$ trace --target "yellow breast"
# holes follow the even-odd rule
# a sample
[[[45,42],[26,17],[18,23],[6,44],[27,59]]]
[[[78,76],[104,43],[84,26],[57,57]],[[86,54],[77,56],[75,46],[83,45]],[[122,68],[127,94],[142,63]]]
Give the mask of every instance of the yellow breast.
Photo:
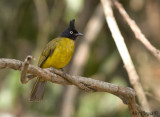
[[[57,45],[54,50],[52,54],[46,59],[42,66],[42,68],[47,68],[52,67],[56,69],[59,69],[65,67],[69,62],[70,61],[74,51],[74,40],[72,40],[68,38],[62,38],[57,44]]]

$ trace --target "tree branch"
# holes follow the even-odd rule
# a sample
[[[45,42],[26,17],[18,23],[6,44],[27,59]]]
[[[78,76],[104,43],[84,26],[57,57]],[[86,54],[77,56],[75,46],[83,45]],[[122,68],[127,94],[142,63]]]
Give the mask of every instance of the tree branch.
[[[22,66],[21,75],[20,80],[21,78],[21,83],[25,84],[26,83],[27,83],[29,79],[26,78],[26,75],[28,67],[32,59],[32,56],[27,56]]]
[[[122,4],[121,4],[117,1],[113,0],[113,3],[118,10],[119,12],[123,17],[125,21],[126,21],[133,32],[135,36],[148,50],[159,60],[160,60],[160,50],[159,50],[152,45],[141,31],[140,29],[133,19],[131,19],[123,7]]]
[[[106,16],[106,21],[108,24],[110,30],[112,34],[112,36],[115,42],[122,59],[126,69],[129,76],[130,83],[131,83],[135,90],[140,103],[144,110],[149,111],[150,111],[150,108],[144,92],[141,84],[139,80],[139,77],[135,69],[134,65],[132,61],[129,53],[125,43],[124,40],[123,36],[121,34],[115,19],[113,13],[111,5],[112,5],[110,0],[101,0],[102,5],[104,10],[105,18]],[[134,111],[132,110],[130,108],[130,113],[131,113]],[[132,106],[134,106],[133,104]],[[137,108],[133,108],[135,109]],[[133,110],[135,111],[137,110]]]
[[[75,81],[80,84],[84,86],[85,88],[90,89],[93,91],[106,92],[110,93],[117,96],[123,100],[124,103],[125,101],[128,106],[130,111],[132,112],[137,111],[136,112],[144,111],[138,106],[137,105],[135,101],[135,91],[131,88],[127,87],[117,86],[117,85],[93,79],[79,76],[71,76],[68,74],[64,75],[64,73],[63,72],[58,70],[54,70],[54,73],[46,69],[42,69],[38,67],[33,65],[29,65],[27,70],[25,71],[28,73],[32,74],[33,76],[37,76],[42,78],[45,80],[49,81],[53,83],[56,83],[66,85],[72,85],[73,81]],[[23,68],[23,66],[24,62],[18,60],[12,59],[7,59],[3,58],[1,59],[0,60],[0,69],[10,68],[16,70],[20,70],[20,72]],[[65,79],[70,79],[69,81]],[[84,90],[84,88],[81,89]],[[132,116],[134,117],[136,116]],[[67,78],[68,77],[70,78]],[[132,113],[131,114],[133,115]]]

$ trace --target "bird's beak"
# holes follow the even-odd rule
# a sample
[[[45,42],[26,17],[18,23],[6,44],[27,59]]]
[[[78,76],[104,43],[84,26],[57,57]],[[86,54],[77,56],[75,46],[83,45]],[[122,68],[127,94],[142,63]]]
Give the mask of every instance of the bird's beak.
[[[83,36],[83,34],[79,32],[74,35],[78,36]]]

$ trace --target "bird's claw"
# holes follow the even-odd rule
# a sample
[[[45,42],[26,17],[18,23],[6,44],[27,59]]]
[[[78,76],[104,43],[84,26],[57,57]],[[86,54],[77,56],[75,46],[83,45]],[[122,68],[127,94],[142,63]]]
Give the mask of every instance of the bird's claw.
[[[49,71],[53,73],[54,73],[54,70],[56,70],[52,67],[50,67]]]

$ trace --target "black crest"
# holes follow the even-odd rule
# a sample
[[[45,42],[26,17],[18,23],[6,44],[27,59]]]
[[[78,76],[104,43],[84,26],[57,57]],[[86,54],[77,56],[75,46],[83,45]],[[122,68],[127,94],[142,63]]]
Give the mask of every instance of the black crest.
[[[68,28],[71,29],[75,29],[74,23],[75,25],[75,19],[74,19],[72,20],[71,20]]]
[[[72,20],[71,20],[69,25],[67,29],[61,34],[61,37],[65,37],[69,38],[73,40],[75,40],[77,36],[82,36],[83,34],[78,32],[75,28],[75,24],[74,26],[75,22],[75,19],[74,19]]]

